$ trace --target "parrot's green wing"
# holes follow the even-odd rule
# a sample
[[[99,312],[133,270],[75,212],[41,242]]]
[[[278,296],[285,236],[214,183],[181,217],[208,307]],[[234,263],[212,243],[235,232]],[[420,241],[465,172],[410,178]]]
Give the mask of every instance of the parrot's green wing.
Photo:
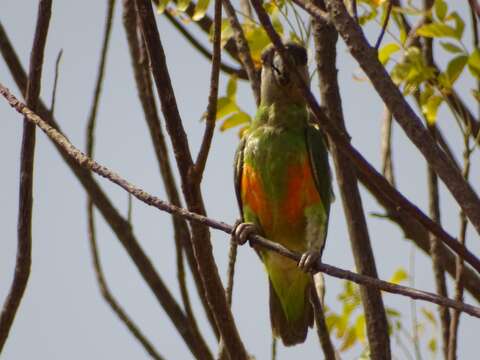
[[[312,172],[315,182],[318,191],[328,220],[330,209],[330,205],[334,198],[332,188],[331,172],[328,159],[328,154],[323,135],[319,128],[312,124],[308,124],[305,133],[306,141]]]
[[[243,154],[246,141],[244,137],[239,144],[235,154],[234,163],[234,181],[235,191],[240,212],[241,216],[241,221],[244,221],[243,210],[242,198],[241,193],[242,175],[243,171]]]

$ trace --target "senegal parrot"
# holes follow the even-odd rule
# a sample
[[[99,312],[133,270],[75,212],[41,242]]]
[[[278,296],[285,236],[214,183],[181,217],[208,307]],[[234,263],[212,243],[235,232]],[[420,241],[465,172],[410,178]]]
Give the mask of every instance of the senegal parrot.
[[[304,342],[309,327],[313,327],[313,311],[309,296],[313,287],[312,275],[307,272],[321,255],[326,239],[330,206],[332,198],[331,179],[327,150],[321,132],[310,120],[306,103],[294,77],[273,47],[268,47],[262,54],[261,101],[254,121],[239,145],[235,158],[235,187],[243,222],[234,227],[233,240],[242,245],[252,233],[257,233],[294,251],[303,253],[299,264],[276,253],[260,249],[256,249],[268,273],[270,293],[270,316],[273,335],[279,338],[288,346]],[[285,47],[291,63],[295,66],[307,85],[309,81],[307,63],[307,53],[304,47],[289,42]]]

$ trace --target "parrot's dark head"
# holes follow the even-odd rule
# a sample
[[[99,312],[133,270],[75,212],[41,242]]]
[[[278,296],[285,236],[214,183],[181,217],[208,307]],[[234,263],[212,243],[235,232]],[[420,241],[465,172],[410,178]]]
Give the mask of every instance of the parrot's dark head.
[[[274,102],[295,103],[304,102],[303,97],[292,72],[290,71],[280,55],[272,45],[264,50],[262,54],[261,96],[262,104],[267,105]],[[284,45],[289,58],[290,63],[296,68],[307,85],[309,80],[307,61],[307,52],[304,47],[296,43],[289,42]]]

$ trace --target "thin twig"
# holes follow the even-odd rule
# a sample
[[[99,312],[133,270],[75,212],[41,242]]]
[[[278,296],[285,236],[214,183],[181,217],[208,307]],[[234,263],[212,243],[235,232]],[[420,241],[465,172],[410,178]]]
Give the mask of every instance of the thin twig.
[[[233,293],[234,279],[235,271],[235,267],[237,256],[237,247],[238,247],[235,241],[231,241],[230,246],[228,258],[229,259],[227,275],[227,286],[225,292],[226,290],[227,301],[230,307],[231,307],[232,303]]]
[[[381,31],[377,40],[374,48],[378,51],[388,26],[393,6],[393,2],[392,0],[388,0],[388,2],[385,19],[384,20]]]
[[[444,267],[440,257],[440,242],[435,235],[430,234],[429,238],[430,246],[430,251],[436,291],[438,295],[448,297],[447,285],[446,283]],[[427,161],[427,180],[429,200],[429,213],[433,221],[441,224],[439,191],[438,182],[438,177]],[[448,356],[450,323],[450,313],[448,308],[444,307],[438,307],[441,327],[442,341],[442,349],[445,360]],[[422,38],[422,50],[425,61],[428,66],[434,66],[433,47],[433,38]],[[432,23],[428,15],[434,4],[434,0],[423,0],[423,8],[425,12],[424,21],[425,24]],[[434,140],[436,141],[437,135],[437,128],[435,124],[430,124],[425,117],[428,130]]]
[[[87,231],[93,262],[94,269],[98,285],[103,298],[131,333],[141,344],[150,356],[157,360],[163,360],[163,357],[155,350],[153,346],[113,296],[106,282],[98,252],[96,237],[96,230],[94,214],[94,207],[92,199],[88,196],[87,205]],[[87,143],[87,156],[93,157],[95,141],[94,135],[98,108],[105,71],[106,62],[115,6],[115,0],[109,0],[107,10],[104,35],[96,83],[94,93],[94,98],[91,105],[90,114],[88,118],[86,135]],[[131,224],[131,194],[129,194],[128,201],[127,221]]]
[[[430,242],[430,252],[432,263],[436,291],[439,295],[448,297],[447,287],[444,268],[440,255],[440,242],[435,235],[430,234],[429,238]],[[440,211],[440,202],[439,195],[438,178],[431,168],[427,164],[429,201],[429,210],[431,218],[439,224],[441,224]],[[440,307],[438,309],[440,318],[442,335],[442,348],[445,359],[448,355],[448,351],[450,324],[450,314],[448,308],[444,307]],[[429,127],[433,137],[435,135],[436,127],[434,125]]]
[[[325,360],[335,360],[335,350],[331,341],[330,334],[326,323],[323,306],[322,305],[316,290],[313,286],[310,293],[310,300],[312,304],[313,308],[316,328],[318,337],[324,354]],[[313,276],[312,278],[312,284],[313,282]]]
[[[205,168],[213,137],[215,127],[218,95],[219,71],[219,65],[221,61],[221,31],[222,9],[222,0],[215,0],[213,43],[213,52],[211,73],[210,86],[210,91],[208,100],[205,131],[198,155],[194,167],[194,176],[198,184],[201,182]]]
[[[63,49],[61,49],[58,54],[56,60],[55,65],[54,82],[52,90],[51,102],[50,109],[51,112],[54,113],[56,99],[56,95],[58,83],[59,73],[59,67],[60,63],[63,53]]]
[[[382,134],[381,151],[382,161],[381,159],[382,167],[381,165],[383,175],[389,182],[395,188],[395,180],[393,168],[392,151],[391,140],[392,142],[392,130],[393,126],[392,121],[393,120],[391,112],[386,108],[385,109],[384,117],[382,125]]]
[[[448,355],[445,359],[452,360],[457,360],[458,335],[458,331],[460,319],[460,312],[452,309],[449,335],[450,335],[448,346]],[[464,263],[461,257],[457,257],[456,262],[455,292],[454,299],[457,301],[463,301],[463,295],[465,283],[465,268]],[[473,150],[470,146],[470,134],[467,132],[464,136],[464,142],[463,163],[464,161],[463,175],[465,179],[469,178],[471,164],[470,159]],[[460,226],[459,241],[465,245],[467,228],[468,225],[466,217],[463,211],[460,211]]]
[[[249,46],[242,28],[234,9],[230,1],[231,0],[223,0],[223,4],[231,26],[233,30],[239,58],[243,65],[243,66],[247,73],[257,106],[260,104],[260,80],[252,59]],[[244,2],[248,4],[248,0]]]
[[[115,6],[115,0],[109,0],[107,10],[105,26],[101,51],[100,59],[97,76],[93,97],[93,99],[88,118],[87,123],[86,137],[87,141],[86,149],[87,155],[92,156],[94,150],[93,148],[95,141],[94,133],[96,122],[98,108],[105,72],[109,43],[113,20],[113,14]]]
[[[469,183],[464,180],[460,173],[451,162],[445,153],[433,140],[412,108],[407,102],[398,88],[393,82],[383,65],[379,62],[376,50],[369,46],[361,29],[349,15],[342,1],[338,0],[327,0],[326,3],[334,25],[346,43],[347,47],[371,81],[377,92],[392,112],[395,119],[402,127],[409,138],[413,142],[445,184],[455,199],[462,208],[476,229],[480,234],[480,199]]]
[[[0,353],[2,352],[27,285],[30,273],[32,242],[32,206],[33,198],[32,194],[35,145],[35,135],[36,127],[25,117],[23,124],[23,129],[20,162],[19,205],[17,231],[17,252],[14,276],[10,289],[0,314]],[[36,110],[40,91],[44,54],[51,14],[52,0],[41,0],[38,7],[36,28],[30,58],[30,65],[26,93],[26,102],[32,109]]]
[[[233,289],[234,283],[235,267],[237,256],[237,250],[238,246],[235,241],[231,240],[230,243],[228,258],[229,260],[228,264],[227,277],[227,285],[225,290],[226,294],[227,301],[230,308],[232,307]],[[225,345],[222,338],[219,345],[219,351],[218,360],[228,360]]]
[[[164,359],[157,351],[152,344],[141,331],[139,327],[132,320],[121,306],[116,300],[112,294],[106,282],[100,260],[97,247],[93,209],[93,205],[90,201],[87,208],[88,230],[88,235],[95,272],[100,291],[104,299],[109,305],[110,307],[128,329],[133,336],[138,340],[147,352],[153,359],[160,360]]]
[[[170,14],[167,9],[164,14],[167,19],[184,37],[188,42],[208,60],[212,59],[213,56],[211,52],[187,30],[185,26],[183,26],[181,22],[176,19],[174,15]],[[221,61],[220,65],[220,69],[224,72],[231,75],[235,75],[242,79],[247,80],[248,78],[247,72],[240,68],[235,68]]]
[[[52,127],[20,101],[5,87],[0,83],[0,93],[6,100],[12,108],[36,125],[56,144],[63,149],[70,158],[85,169],[93,172],[111,181],[130,193],[139,200],[160,210],[183,217],[191,221],[231,234],[234,227],[227,224],[170,204],[148,193],[124,179],[106,167],[89,158],[71,143],[59,132]],[[472,305],[463,303],[428,292],[391,283],[345,270],[317,261],[312,265],[312,273],[322,272],[335,277],[348,280],[360,284],[376,287],[385,292],[403,295],[415,299],[422,300],[460,310],[472,316],[480,318],[480,308]],[[279,244],[268,240],[258,235],[252,235],[249,239],[253,245],[257,245],[267,250],[275,252],[296,262],[300,260],[301,254],[292,251]]]

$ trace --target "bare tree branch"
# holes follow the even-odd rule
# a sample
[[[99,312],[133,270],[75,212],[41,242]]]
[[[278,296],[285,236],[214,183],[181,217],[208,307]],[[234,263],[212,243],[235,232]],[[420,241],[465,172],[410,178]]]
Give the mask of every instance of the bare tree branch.
[[[31,261],[32,237],[31,229],[32,225],[32,206],[33,198],[32,194],[35,145],[35,132],[36,126],[24,118],[20,163],[19,205],[17,231],[17,253],[14,277],[8,294],[0,314],[0,354],[5,344],[27,285],[30,273]],[[36,26],[30,58],[30,66],[26,92],[26,102],[31,109],[36,109],[40,92],[44,53],[51,15],[52,0],[40,0],[38,8]]]
[[[421,121],[404,98],[400,91],[393,82],[385,69],[378,59],[376,50],[369,46],[359,26],[349,15],[342,1],[336,0],[326,0],[327,7],[336,28],[345,41],[350,51],[369,78],[380,96],[392,112],[393,116],[402,127],[410,139],[417,147],[435,171],[443,181],[456,200],[462,208],[476,229],[480,234],[480,200],[474,190],[462,177],[460,173],[451,162],[443,150],[439,148],[422,125]]]
[[[91,171],[113,182],[141,201],[160,210],[183,217],[191,221],[231,234],[233,227],[223,222],[214,220],[200,214],[191,212],[186,209],[178,207],[163,201],[157,197],[150,194],[130,183],[106,167],[89,158],[71,143],[58,131],[51,126],[19,100],[4,86],[0,83],[0,93],[15,110],[37,126],[56,144],[61,147],[70,159],[87,171]],[[418,299],[453,308],[469,314],[469,315],[480,318],[480,308],[472,305],[463,303],[428,292],[419,290],[358,274],[316,261],[314,264],[312,273],[322,272],[335,277],[348,280],[360,284],[379,288],[380,290],[409,297],[413,299]],[[275,252],[296,262],[300,261],[301,255],[288,249],[281,245],[268,240],[258,235],[253,235],[248,239],[254,244]]]
[[[168,132],[171,139],[182,183],[182,187],[188,209],[201,214],[205,214],[205,209],[200,189],[200,185],[196,180],[192,181],[193,163],[187,139],[178,110],[166,63],[165,55],[156,24],[150,0],[136,0],[137,9],[140,16],[142,32],[147,48],[158,94],[160,98]],[[238,359],[247,359],[248,355],[237,329],[230,309],[227,302],[223,286],[213,257],[209,228],[197,223],[191,223],[192,233],[192,243],[197,264],[205,290],[206,296],[221,336],[224,340],[226,348],[231,360]]]
[[[358,186],[356,173],[349,160],[337,147],[334,140],[329,138],[330,149],[333,157],[346,220],[355,264],[358,272],[374,278],[378,277],[376,266]],[[326,114],[342,131],[346,133],[336,69],[336,44],[338,35],[334,27],[323,21],[314,20],[314,34],[317,68],[321,98]],[[380,291],[374,288],[361,286],[360,293],[365,314],[368,340],[370,352],[372,359],[391,359],[387,319]],[[314,2],[320,9],[324,9],[324,4],[322,0],[317,0]]]

